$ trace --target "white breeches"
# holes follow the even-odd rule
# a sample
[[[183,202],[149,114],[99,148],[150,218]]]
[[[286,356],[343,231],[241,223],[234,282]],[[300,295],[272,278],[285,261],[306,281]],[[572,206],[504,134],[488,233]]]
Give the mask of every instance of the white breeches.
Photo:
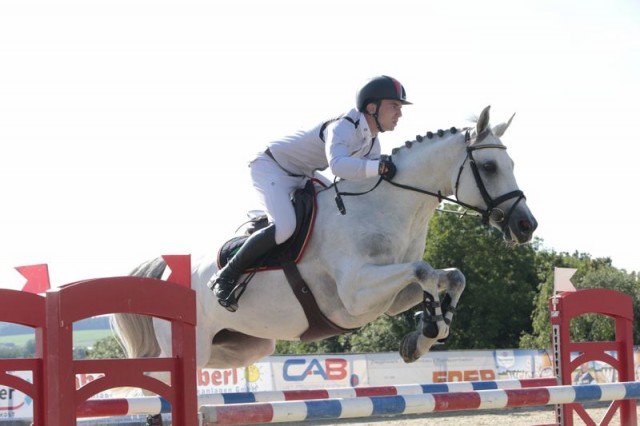
[[[291,196],[294,191],[299,188],[303,188],[307,180],[307,177],[298,177],[290,176],[272,159],[265,154],[260,154],[255,160],[250,163],[251,175],[253,185],[258,194],[258,199],[266,211],[269,218],[275,225],[275,240],[277,244],[281,244],[291,237],[295,231],[296,223],[295,211],[291,202]]]

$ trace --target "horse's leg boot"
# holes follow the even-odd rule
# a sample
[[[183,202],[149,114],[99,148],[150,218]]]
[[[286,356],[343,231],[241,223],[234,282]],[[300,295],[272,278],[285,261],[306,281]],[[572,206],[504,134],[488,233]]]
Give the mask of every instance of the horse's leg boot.
[[[237,301],[234,294],[236,283],[244,271],[255,264],[259,260],[267,255],[267,253],[277,246],[275,239],[275,225],[272,224],[253,233],[246,241],[234,256],[216,275],[207,286],[212,289],[220,304],[228,310],[234,313],[237,308]]]

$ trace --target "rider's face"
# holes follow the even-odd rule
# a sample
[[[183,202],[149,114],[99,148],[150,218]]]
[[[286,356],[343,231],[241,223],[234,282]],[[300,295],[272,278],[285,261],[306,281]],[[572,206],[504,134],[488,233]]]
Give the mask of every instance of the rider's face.
[[[379,112],[379,121],[382,127],[386,131],[393,131],[398,123],[399,120],[402,115],[402,102],[395,100],[390,100],[386,99],[381,101]]]

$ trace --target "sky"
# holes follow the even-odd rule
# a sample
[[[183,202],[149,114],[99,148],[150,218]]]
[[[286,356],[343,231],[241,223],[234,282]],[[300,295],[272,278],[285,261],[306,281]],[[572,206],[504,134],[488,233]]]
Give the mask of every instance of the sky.
[[[249,178],[247,162],[270,141],[346,111],[354,105],[356,90],[370,77],[387,73],[403,82],[410,102],[396,130],[381,136],[383,153],[430,130],[469,125],[468,119],[490,104],[493,125],[517,115],[503,139],[516,165],[516,177],[539,224],[536,234],[548,250],[611,258],[615,267],[640,272],[637,184],[640,180],[637,155],[640,90],[640,3],[634,0],[616,0],[352,1],[251,0],[230,2],[198,1],[87,0],[65,1],[4,0],[0,4],[0,287],[20,288],[24,281],[13,267],[47,262],[53,286],[89,278],[124,275],[140,263],[163,254],[215,255],[219,243],[245,221],[247,211],[258,207]]]

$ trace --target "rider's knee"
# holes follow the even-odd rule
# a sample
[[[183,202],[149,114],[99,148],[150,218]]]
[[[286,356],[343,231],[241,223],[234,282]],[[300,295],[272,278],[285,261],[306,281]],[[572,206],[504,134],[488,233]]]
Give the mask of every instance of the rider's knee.
[[[275,227],[275,238],[276,244],[281,244],[288,240],[293,234],[295,230],[295,226],[296,226],[295,222],[291,223],[286,221],[283,223],[277,223]]]

